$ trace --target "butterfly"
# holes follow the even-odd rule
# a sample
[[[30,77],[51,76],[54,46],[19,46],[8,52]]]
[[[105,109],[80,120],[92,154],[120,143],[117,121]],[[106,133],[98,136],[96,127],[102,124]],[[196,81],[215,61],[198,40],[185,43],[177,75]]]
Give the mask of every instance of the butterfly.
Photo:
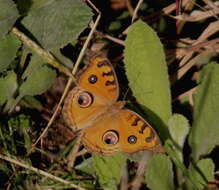
[[[115,71],[109,60],[102,56],[94,56],[91,57],[87,66],[80,74],[77,78],[76,86],[69,92],[65,101],[63,109],[63,117],[68,126],[74,131],[83,130],[82,142],[86,149],[91,152],[108,156],[108,155],[112,155],[118,152],[133,153],[143,150],[147,150],[151,151],[156,150],[157,147],[161,147],[160,139],[154,129],[139,115],[133,111],[123,108],[125,103],[122,101],[117,101],[119,94],[119,86]]]

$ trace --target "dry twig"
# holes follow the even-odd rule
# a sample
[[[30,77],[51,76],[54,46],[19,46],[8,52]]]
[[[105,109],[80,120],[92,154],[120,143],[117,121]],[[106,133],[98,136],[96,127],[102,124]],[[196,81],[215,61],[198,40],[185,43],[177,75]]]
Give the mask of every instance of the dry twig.
[[[38,174],[46,177],[50,179],[54,180],[58,182],[60,182],[71,187],[75,188],[79,190],[85,190],[85,189],[70,182],[58,177],[44,171],[39,169],[25,164],[17,160],[11,158],[7,156],[5,156],[1,154],[0,153],[0,158],[4,160],[19,166],[25,168],[34,172]]]

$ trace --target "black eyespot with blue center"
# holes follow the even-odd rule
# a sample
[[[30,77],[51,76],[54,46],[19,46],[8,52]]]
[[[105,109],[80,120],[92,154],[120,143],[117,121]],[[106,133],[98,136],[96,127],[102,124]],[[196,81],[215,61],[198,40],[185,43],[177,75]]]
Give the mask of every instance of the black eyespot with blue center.
[[[137,141],[137,137],[133,135],[132,135],[128,137],[128,142],[131,144],[135,144]]]
[[[90,75],[88,79],[89,83],[94,84],[96,83],[98,79],[97,76],[92,74],[93,75]]]

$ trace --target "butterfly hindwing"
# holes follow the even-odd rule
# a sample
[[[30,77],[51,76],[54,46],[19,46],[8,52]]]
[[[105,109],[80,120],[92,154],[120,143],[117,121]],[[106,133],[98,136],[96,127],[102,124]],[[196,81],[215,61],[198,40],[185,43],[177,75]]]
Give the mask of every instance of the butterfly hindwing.
[[[120,152],[133,153],[142,150],[152,150],[150,151],[156,150],[157,147],[160,147],[160,141],[158,136],[154,129],[140,116],[136,113],[130,110],[126,109],[119,109],[114,111],[114,113],[109,113],[94,123],[93,126],[84,130],[84,136],[82,140],[85,146],[92,152],[96,152],[105,155],[110,155],[116,152]]]

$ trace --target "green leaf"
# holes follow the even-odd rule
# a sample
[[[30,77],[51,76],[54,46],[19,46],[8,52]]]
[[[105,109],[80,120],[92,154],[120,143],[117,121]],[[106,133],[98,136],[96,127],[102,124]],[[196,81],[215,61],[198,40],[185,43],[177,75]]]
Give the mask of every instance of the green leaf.
[[[97,174],[99,183],[104,189],[111,190],[117,189],[117,185],[119,184],[123,169],[125,165],[126,161],[126,157],[122,154],[117,154],[115,155],[110,157],[106,157],[94,155],[93,158],[93,165]]]
[[[0,0],[0,5],[1,9],[0,14],[0,39],[4,37],[12,27],[14,24],[19,15],[15,3],[11,0]]]
[[[10,171],[9,167],[5,164],[6,165],[2,165],[5,163],[0,163],[0,171],[4,172],[5,174],[9,175],[11,171]]]
[[[73,63],[71,59],[67,57],[66,57],[61,53],[60,49],[54,49],[56,50],[52,50],[51,52],[56,58],[57,59],[62,63],[63,63],[63,65],[71,69],[72,69],[74,64]]]
[[[95,171],[93,165],[93,157],[92,157],[90,158],[89,158],[85,160],[81,163],[80,164],[75,166],[74,168],[81,171],[91,175],[94,175]]]
[[[219,129],[219,88],[218,89],[219,83],[219,65],[216,63],[209,63],[203,70],[201,76],[200,83],[198,87],[197,93],[195,97],[194,108],[194,121],[189,138],[189,143],[192,149],[192,155],[195,161],[202,155],[209,153],[219,142],[219,137],[218,133]]]
[[[1,72],[8,68],[9,64],[13,61],[16,56],[17,51],[21,44],[20,40],[15,36],[11,34],[10,34],[6,36],[6,38],[0,40],[0,72]]]
[[[30,7],[33,2],[33,0],[19,0],[15,1],[17,2],[17,7],[20,13],[22,13],[22,15],[26,15]]]
[[[25,96],[30,95],[28,96],[33,96],[41,94],[51,87],[56,76],[56,72],[51,68],[46,65],[45,65],[43,66],[42,66],[37,70],[27,77],[27,78],[21,85],[19,89],[19,96],[16,97],[15,101],[14,101],[9,105],[7,105],[7,109],[6,110],[10,109],[9,112],[11,112],[21,99]]]
[[[17,77],[15,73],[11,71],[10,72],[9,71],[5,77],[0,77],[0,104],[4,104],[6,101],[12,97],[18,86],[17,83]]]
[[[130,27],[128,33],[127,38],[125,42],[125,50],[124,54],[125,58],[125,67],[130,86],[134,95],[137,100],[143,107],[151,122],[154,123],[155,127],[159,127],[159,132],[164,135],[167,135],[167,131],[164,127],[166,126],[171,113],[170,90],[166,63],[162,45],[159,39],[154,31],[148,25],[143,22],[139,20]]]
[[[24,72],[22,76],[22,79],[25,79],[26,78],[34,72],[38,70],[44,63],[43,59],[39,56],[35,54],[33,54],[31,58],[30,62]]]
[[[191,184],[194,190],[198,189],[197,188],[197,186],[196,181],[195,181],[193,176],[189,174],[188,170],[180,159],[178,153],[177,151],[176,153],[175,147],[176,146],[174,146],[172,141],[168,139],[168,140],[165,141],[165,149],[168,155],[174,163],[176,166],[178,170],[179,168],[181,172]],[[179,181],[179,184],[182,184],[182,181]]]
[[[119,27],[120,29],[122,25],[120,21],[115,21],[111,22],[111,23],[109,27],[109,30],[112,31],[119,30]]]
[[[207,158],[208,159],[203,159],[198,161],[196,167],[190,167],[190,174],[196,181],[197,186],[199,190],[205,189],[203,188],[206,187],[209,181],[214,179],[214,171],[215,167],[213,162],[212,160]],[[190,182],[188,180],[188,189],[191,190],[189,189],[193,190],[194,189]]]
[[[169,120],[168,125],[170,134],[176,146],[176,150],[181,160],[182,162],[183,160],[183,158],[182,151],[184,143],[189,131],[189,124],[187,119],[182,115],[178,114],[174,114]]]
[[[167,190],[174,190],[175,188],[174,189],[173,177],[172,164],[170,160],[166,155],[162,154],[159,154],[155,155],[149,160],[145,175],[146,179],[147,186],[152,190],[160,190],[158,189]]]
[[[8,124],[10,128],[16,130],[14,131],[18,131],[23,137],[24,141],[23,143],[20,139],[16,139],[16,140],[19,144],[24,143],[24,147],[25,145],[26,149],[29,149],[31,147],[32,143],[31,139],[28,133],[29,128],[31,124],[31,120],[30,120],[29,116],[23,115],[25,114],[21,114],[16,117],[12,118],[8,121]]]
[[[32,96],[41,94],[51,87],[56,76],[56,74],[55,70],[54,70],[49,67],[45,65],[43,66],[42,66],[37,70],[27,77],[26,81],[24,81],[20,87],[19,92],[20,92],[19,96],[24,97],[22,96],[28,95]]]
[[[36,109],[40,111],[44,108],[43,107],[40,101],[35,98],[36,97],[30,96],[25,96],[20,103],[21,105],[29,108],[32,108]]]
[[[48,0],[46,1],[35,1],[33,4],[28,16],[24,18],[22,22],[37,40],[44,48],[51,49],[56,49],[64,46],[71,41],[76,40],[80,33],[87,27],[88,23],[91,18],[92,14],[90,8],[86,4],[79,0]]]

